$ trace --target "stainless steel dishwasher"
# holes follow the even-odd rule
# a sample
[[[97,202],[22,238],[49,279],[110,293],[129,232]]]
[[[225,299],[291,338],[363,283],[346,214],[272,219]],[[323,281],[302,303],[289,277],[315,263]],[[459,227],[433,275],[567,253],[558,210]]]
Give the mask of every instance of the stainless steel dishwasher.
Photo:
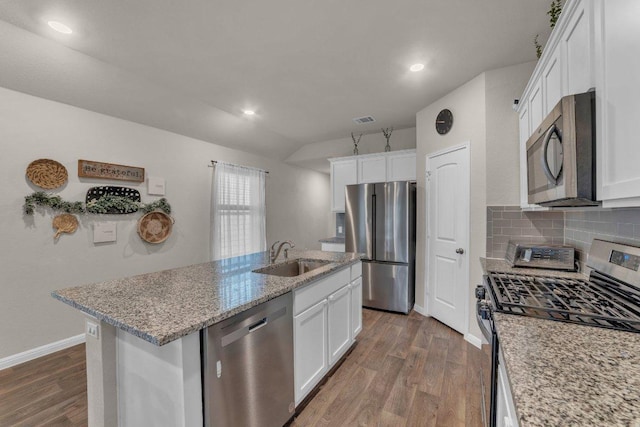
[[[207,328],[203,333],[203,356],[204,414],[205,426],[212,427],[281,427],[292,417],[295,409],[294,396],[294,379],[292,294],[290,292]]]

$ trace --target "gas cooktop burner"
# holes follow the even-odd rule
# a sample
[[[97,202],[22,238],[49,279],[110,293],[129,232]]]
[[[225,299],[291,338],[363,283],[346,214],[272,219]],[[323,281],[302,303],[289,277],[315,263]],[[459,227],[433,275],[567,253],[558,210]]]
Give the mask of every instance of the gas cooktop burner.
[[[535,276],[493,272],[489,274],[490,288],[496,311],[568,322],[636,332],[640,332],[640,294],[636,289],[609,277],[593,272],[589,280]]]

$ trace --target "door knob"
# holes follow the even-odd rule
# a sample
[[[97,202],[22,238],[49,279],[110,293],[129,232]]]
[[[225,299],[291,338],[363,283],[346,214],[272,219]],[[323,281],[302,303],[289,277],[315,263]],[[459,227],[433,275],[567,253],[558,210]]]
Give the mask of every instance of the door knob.
[[[465,252],[463,248],[459,248],[454,251],[458,254],[464,254],[464,252]]]

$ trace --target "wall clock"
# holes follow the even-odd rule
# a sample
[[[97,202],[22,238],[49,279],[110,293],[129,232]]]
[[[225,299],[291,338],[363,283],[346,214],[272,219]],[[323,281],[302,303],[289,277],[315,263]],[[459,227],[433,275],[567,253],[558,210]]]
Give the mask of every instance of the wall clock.
[[[443,135],[447,133],[451,130],[453,122],[453,116],[452,112],[448,109],[443,109],[438,115],[436,119],[435,126],[437,132],[441,135]]]

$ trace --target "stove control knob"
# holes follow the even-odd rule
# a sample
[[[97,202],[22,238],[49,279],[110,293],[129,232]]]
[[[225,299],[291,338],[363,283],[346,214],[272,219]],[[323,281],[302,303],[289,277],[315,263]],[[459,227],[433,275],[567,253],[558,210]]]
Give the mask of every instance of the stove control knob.
[[[488,320],[491,316],[491,311],[489,306],[486,302],[482,301],[481,301],[478,306],[478,313],[483,320]]]
[[[485,293],[486,291],[484,287],[485,286],[479,285],[478,284],[475,290],[475,294],[476,298],[481,300],[484,299],[485,299]]]

